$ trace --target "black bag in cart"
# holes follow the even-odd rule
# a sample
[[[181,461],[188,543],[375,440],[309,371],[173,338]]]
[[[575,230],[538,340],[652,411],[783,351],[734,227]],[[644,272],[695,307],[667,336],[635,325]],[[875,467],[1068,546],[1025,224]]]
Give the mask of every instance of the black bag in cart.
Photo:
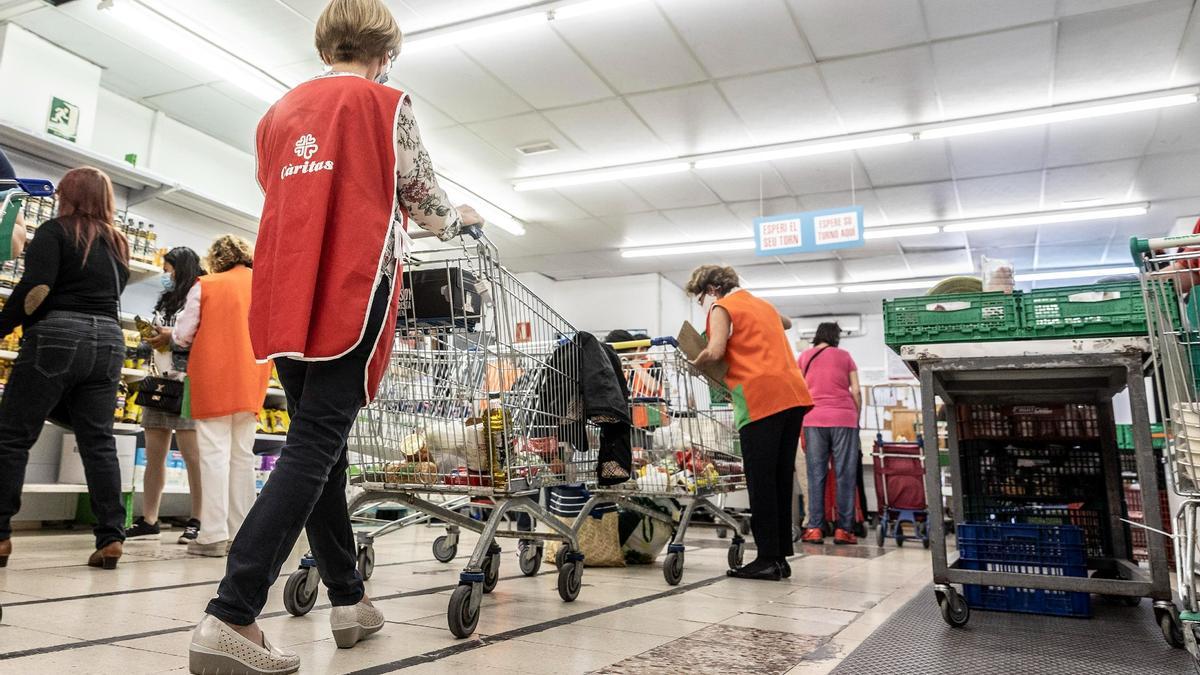
[[[481,321],[484,301],[481,284],[473,273],[457,267],[448,267],[437,269],[424,269],[404,272],[404,287],[401,293],[399,323],[404,326],[413,318],[420,325],[453,326],[471,330]]]

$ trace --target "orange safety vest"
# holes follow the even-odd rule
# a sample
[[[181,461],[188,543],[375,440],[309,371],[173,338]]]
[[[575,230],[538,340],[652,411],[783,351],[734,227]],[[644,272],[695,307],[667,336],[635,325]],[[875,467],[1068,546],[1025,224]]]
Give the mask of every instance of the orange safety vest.
[[[252,270],[239,266],[225,272],[201,277],[198,281],[201,285],[200,323],[190,351],[188,367],[190,406],[191,417],[195,419],[209,419],[241,413],[257,413],[263,405],[271,368],[269,363],[257,363],[251,344],[248,319],[251,296]]]

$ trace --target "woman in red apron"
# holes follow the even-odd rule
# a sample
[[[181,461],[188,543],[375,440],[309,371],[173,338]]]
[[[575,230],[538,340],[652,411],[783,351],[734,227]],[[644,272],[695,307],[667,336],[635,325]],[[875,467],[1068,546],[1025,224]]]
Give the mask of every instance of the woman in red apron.
[[[472,208],[451,206],[436,181],[406,93],[382,84],[400,48],[401,33],[393,17],[381,0],[331,0],[316,25],[316,46],[329,71],[292,89],[266,113],[257,130],[257,178],[266,196],[256,248],[250,318],[251,339],[257,359],[274,359],[293,419],[279,462],[233,542],[224,579],[193,636],[190,651],[191,672],[292,673],[300,667],[297,655],[271,646],[254,622],[299,534],[304,528],[332,605],[331,626],[338,647],[347,648],[383,627],[383,615],[369,603],[356,567],[355,546],[345,496],[347,466],[346,440],[360,408],[373,397],[390,356],[399,292],[399,244],[410,219],[445,240],[457,235],[461,227],[483,223]]]

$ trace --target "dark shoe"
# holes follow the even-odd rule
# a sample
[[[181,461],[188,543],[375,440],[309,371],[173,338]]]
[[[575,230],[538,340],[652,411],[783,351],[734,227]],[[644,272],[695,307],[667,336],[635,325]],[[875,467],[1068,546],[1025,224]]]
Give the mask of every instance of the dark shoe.
[[[858,543],[857,539],[854,534],[841,529],[836,529],[834,537],[834,543],[837,545],[854,545]]]
[[[780,575],[782,579],[786,579],[790,578],[792,574],[792,570],[789,563],[785,557],[778,564]]]
[[[95,551],[88,559],[87,565],[93,567],[98,567],[108,570],[112,570],[116,568],[118,560],[122,556],[123,550],[122,542],[118,541],[114,541]]]
[[[6,567],[9,556],[11,555],[12,547],[11,539],[7,539],[0,541],[0,567]]]
[[[819,528],[807,528],[804,532],[801,538],[801,543],[814,544],[820,545],[823,544],[823,531]]]
[[[754,569],[749,565],[743,567],[735,570],[731,570],[727,571],[727,575],[731,577],[743,579],[759,580],[780,581],[781,577],[780,568],[778,564],[772,564],[765,567]]]
[[[196,540],[200,529],[200,521],[194,518],[188,520],[183,532],[178,538],[177,543],[181,545],[185,545]]]
[[[132,526],[126,529],[126,540],[130,540],[160,538],[160,526],[157,522],[153,524],[146,523],[144,517],[138,517]]]

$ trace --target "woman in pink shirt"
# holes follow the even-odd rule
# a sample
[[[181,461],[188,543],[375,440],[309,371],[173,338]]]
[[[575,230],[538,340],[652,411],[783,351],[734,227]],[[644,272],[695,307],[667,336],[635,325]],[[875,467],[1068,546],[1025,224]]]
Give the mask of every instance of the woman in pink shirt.
[[[831,456],[833,461],[837,491],[837,525],[834,536],[835,544],[854,544],[858,542],[853,532],[857,475],[859,420],[861,400],[857,367],[849,353],[839,348],[841,329],[837,323],[827,322],[819,325],[813,340],[813,347],[800,354],[799,363],[814,402],[814,407],[804,418],[803,429],[809,493],[807,526],[802,536],[803,543],[823,544],[822,524],[825,512],[824,498]]]

